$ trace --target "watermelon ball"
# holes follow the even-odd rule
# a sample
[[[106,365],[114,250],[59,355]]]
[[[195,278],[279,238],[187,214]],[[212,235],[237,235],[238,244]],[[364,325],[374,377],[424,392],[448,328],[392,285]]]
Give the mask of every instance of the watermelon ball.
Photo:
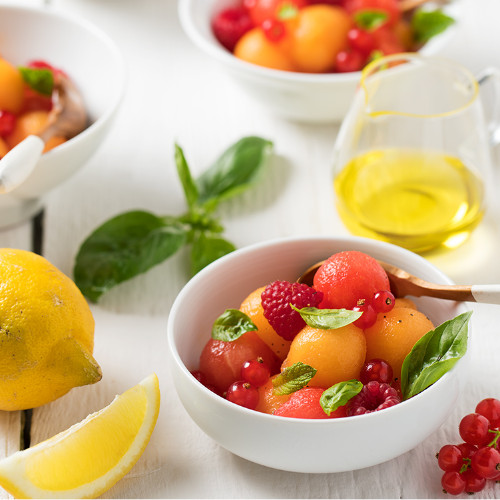
[[[360,299],[365,299],[369,304],[375,292],[382,290],[390,290],[389,280],[385,271],[375,259],[364,253],[357,251],[344,251],[333,255],[319,268],[314,278],[314,288],[325,295],[319,307],[330,309],[353,309]]]

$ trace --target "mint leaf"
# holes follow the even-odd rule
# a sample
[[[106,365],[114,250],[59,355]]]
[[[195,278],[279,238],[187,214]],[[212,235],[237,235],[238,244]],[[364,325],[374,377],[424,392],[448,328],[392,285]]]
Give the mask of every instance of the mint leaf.
[[[214,323],[212,330],[212,338],[218,340],[226,342],[230,342],[235,340],[242,336],[246,332],[259,330],[257,327],[245,313],[235,309],[227,309]]]
[[[272,380],[273,388],[274,386],[273,394],[281,396],[291,394],[304,387],[307,385],[317,372],[318,371],[311,366],[298,362],[286,368],[277,376]]]
[[[334,411],[345,404],[362,390],[363,385],[360,381],[354,380],[350,380],[336,384],[324,391],[320,399],[320,404],[324,411],[329,416]]]
[[[105,292],[114,286],[139,274],[160,263],[175,253],[184,245],[189,229],[186,225],[171,217],[158,217],[150,213],[141,211],[133,211],[116,216],[99,227],[84,241],[77,255],[74,270],[75,283],[85,296],[95,302]]]
[[[299,11],[295,4],[283,2],[279,8],[277,16],[278,20],[283,21],[285,21],[297,17]]]
[[[29,68],[27,67],[19,67],[19,70],[24,81],[31,89],[43,95],[51,97],[54,84],[53,72],[48,69]]]
[[[232,252],[236,249],[234,245],[221,237],[208,232],[197,232],[192,242],[191,259],[191,273],[194,275],[211,263],[220,258]]]
[[[313,307],[307,307],[299,309],[292,304],[290,304],[291,308],[298,312],[304,320],[306,324],[314,328],[318,328],[327,330],[340,328],[356,321],[362,314],[362,312],[343,309],[320,309]]]
[[[421,44],[426,42],[431,38],[445,31],[450,26],[456,21],[439,10],[431,11],[417,10],[413,16],[411,21],[411,25],[414,35],[415,41]]]
[[[175,158],[177,169],[178,175],[181,181],[189,208],[193,208],[197,201],[199,196],[197,187],[193,179],[188,165],[184,157],[183,150],[175,143]]]
[[[359,10],[354,15],[354,20],[358,27],[366,31],[373,31],[375,30],[387,22],[388,18],[387,12],[380,10]]]
[[[242,192],[257,182],[263,172],[264,167],[271,155],[273,146],[271,142],[258,137],[247,137],[240,140],[223,153],[213,166],[203,173],[196,181],[199,194],[199,203],[207,206],[211,210],[215,209],[219,201],[232,197]]]
[[[419,339],[403,362],[401,373],[401,390],[405,400],[410,398],[421,392],[434,383],[453,367],[459,359],[463,357],[467,351],[468,329],[468,324],[472,311],[461,314],[453,319],[445,322]]]

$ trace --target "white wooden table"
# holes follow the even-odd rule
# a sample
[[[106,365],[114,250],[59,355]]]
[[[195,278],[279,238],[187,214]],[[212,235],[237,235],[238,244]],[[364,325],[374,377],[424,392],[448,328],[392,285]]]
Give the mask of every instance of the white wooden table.
[[[196,176],[202,172],[225,148],[244,135],[259,135],[273,140],[277,156],[261,185],[224,205],[220,211],[227,237],[239,247],[276,237],[307,234],[347,234],[334,209],[329,158],[338,127],[334,126],[308,126],[286,122],[267,114],[241,93],[218,67],[189,42],[178,23],[175,0],[51,0],[51,7],[82,15],[110,34],[120,47],[128,64],[129,80],[128,91],[117,122],[108,139],[84,169],[47,197],[43,226],[43,255],[70,277],[78,246],[93,229],[109,217],[130,209],[144,209],[159,214],[179,214],[186,210],[173,159],[173,142],[179,141]],[[76,389],[55,402],[33,411],[29,438],[32,445],[48,438],[110,403],[114,396],[136,384],[154,370],[159,376],[163,401],[158,423],[146,452],[131,472],[104,496],[113,498],[445,498],[439,485],[440,474],[434,455],[443,444],[459,442],[457,426],[462,416],[473,411],[480,398],[500,396],[500,380],[498,376],[498,306],[474,306],[473,325],[475,333],[474,365],[468,389],[449,420],[430,438],[411,452],[380,466],[350,473],[313,475],[282,472],[250,463],[222,449],[196,427],[184,410],[172,386],[167,360],[166,325],[171,304],[188,278],[188,253],[183,251],[149,273],[118,286],[92,308],[96,322],[95,357],[103,369],[103,379],[98,385]],[[500,66],[500,0],[464,0],[464,17],[459,33],[442,53],[477,72],[488,65]],[[460,284],[500,283],[500,235],[498,207],[493,206],[470,240],[453,252],[428,258]],[[20,449],[21,413],[0,412],[0,458]],[[0,245],[32,250],[32,222],[0,233]],[[475,498],[494,498],[500,496],[500,487],[489,486]],[[40,4],[42,0],[23,0],[27,3]],[[9,498],[1,488],[0,498]]]

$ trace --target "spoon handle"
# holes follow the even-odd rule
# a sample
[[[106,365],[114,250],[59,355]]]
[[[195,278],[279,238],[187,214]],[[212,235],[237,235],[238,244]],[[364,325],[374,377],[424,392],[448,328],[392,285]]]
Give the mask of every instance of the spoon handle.
[[[472,285],[471,290],[472,294],[476,302],[481,303],[496,304],[500,304],[500,285],[494,284],[496,285]]]

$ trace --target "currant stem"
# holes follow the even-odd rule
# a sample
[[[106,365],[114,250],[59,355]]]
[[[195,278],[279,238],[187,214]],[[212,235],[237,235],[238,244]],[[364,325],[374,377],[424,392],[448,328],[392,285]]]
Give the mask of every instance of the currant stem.
[[[493,430],[489,429],[488,432],[496,434],[495,435],[495,437],[492,442],[487,445],[489,447],[494,447],[496,444],[500,436],[500,431],[498,430]]]
[[[471,459],[469,458],[463,458],[464,463],[465,462],[459,472],[461,474],[467,471],[467,470],[471,465]]]

